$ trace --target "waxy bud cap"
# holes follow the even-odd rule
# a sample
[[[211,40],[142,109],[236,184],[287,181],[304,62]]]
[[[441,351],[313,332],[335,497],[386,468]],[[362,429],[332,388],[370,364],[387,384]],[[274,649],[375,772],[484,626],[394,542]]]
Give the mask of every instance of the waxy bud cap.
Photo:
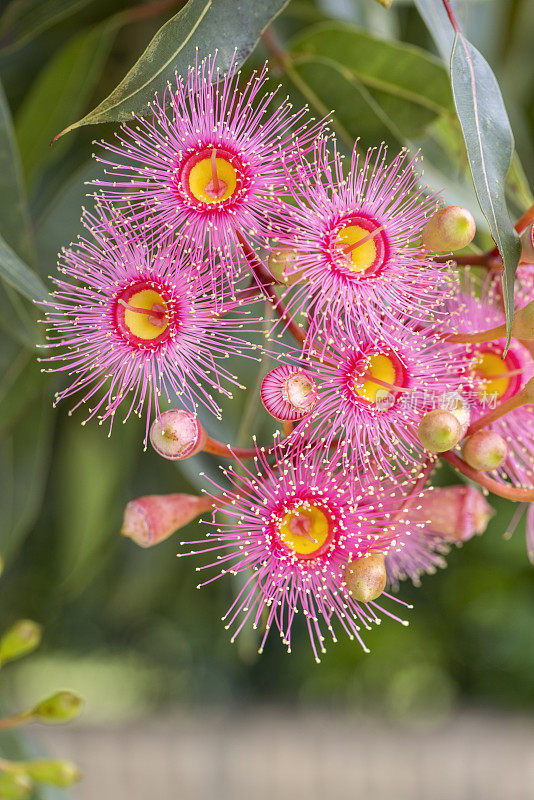
[[[418,428],[418,436],[421,443],[430,453],[438,453],[447,451],[456,446],[461,437],[462,429],[460,423],[455,415],[449,411],[440,409],[436,409],[425,414],[420,421]]]
[[[81,779],[81,774],[76,765],[69,761],[61,760],[44,760],[37,760],[24,762],[24,770],[35,781],[54,785],[62,787],[66,787],[70,786]]]
[[[436,488],[427,492],[418,500],[417,507],[411,510],[410,517],[417,522],[427,522],[432,530],[450,541],[467,541],[475,535],[481,535],[486,529],[488,523],[495,512],[486,500],[482,492],[473,486],[467,485],[459,485]]]
[[[476,225],[473,217],[469,211],[459,206],[448,206],[437,211],[429,220],[423,229],[422,236],[422,243],[425,249],[431,252],[443,252],[456,251],[465,247],[472,241],[476,232]]]
[[[0,664],[16,659],[26,655],[36,649],[41,642],[42,632],[42,627],[37,623],[31,620],[25,619],[17,622],[4,634],[0,640]]]
[[[376,599],[381,595],[385,588],[387,579],[384,554],[376,554],[374,555],[364,556],[349,562],[346,568],[344,577],[347,588],[353,598],[359,602],[367,603]]]
[[[66,690],[62,690],[47,698],[36,705],[32,710],[31,714],[40,721],[53,723],[58,722],[67,722],[73,719],[79,715],[83,706],[83,701],[81,697],[73,692]]]
[[[283,365],[272,369],[264,378],[261,385],[260,394],[263,405],[266,409],[275,419],[293,421],[302,419],[310,414],[317,404],[318,396],[316,382],[310,373],[298,367]]]
[[[130,538],[139,546],[147,548],[165,540],[178,530],[204,512],[213,508],[214,503],[210,498],[177,493],[168,495],[154,495],[141,497],[129,502],[126,506],[121,534]]]
[[[181,409],[169,409],[161,414],[152,424],[150,431],[150,440],[153,447],[158,454],[169,460],[181,460],[191,457],[203,449],[207,441],[207,435],[197,417],[188,411]]]
[[[504,438],[499,434],[494,431],[485,429],[477,431],[467,438],[464,443],[462,449],[462,456],[466,463],[474,469],[480,471],[489,471],[497,469],[503,464],[507,456],[508,449]]]

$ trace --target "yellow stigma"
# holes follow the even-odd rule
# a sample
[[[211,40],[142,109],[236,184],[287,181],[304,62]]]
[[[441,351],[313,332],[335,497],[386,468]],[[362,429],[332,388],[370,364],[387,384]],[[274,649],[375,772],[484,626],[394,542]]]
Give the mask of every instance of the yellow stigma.
[[[219,195],[211,190],[213,183],[213,166],[212,159],[208,157],[200,160],[192,167],[188,179],[190,192],[197,200],[208,203],[222,202],[232,196],[236,188],[237,182],[237,176],[236,171],[230,162],[225,159],[217,157],[215,161],[217,177],[221,183],[221,190],[225,187],[224,193]]]
[[[168,326],[168,316],[162,317],[160,324],[156,325],[151,323],[149,315],[125,308],[124,313],[124,323],[132,335],[140,339],[149,340],[155,339],[163,333]],[[167,312],[167,306],[161,295],[153,289],[143,289],[128,298],[128,305],[133,309],[137,309],[150,311],[154,310],[157,318],[157,313],[162,311]]]
[[[367,373],[372,377],[376,378],[384,383],[395,385],[396,373],[395,367],[392,360],[384,354],[374,354],[369,359]],[[371,402],[375,402],[378,391],[383,394],[385,387],[368,379],[360,379],[360,383],[356,378],[353,387],[354,392],[363,398]]]
[[[492,376],[501,376],[510,371],[505,361],[496,354],[491,352],[486,352],[478,355],[474,363],[474,369],[476,376],[483,379],[483,382],[480,389],[479,396],[491,394],[501,398],[505,393],[510,383],[510,379],[506,377],[501,377],[492,381]]]
[[[370,240],[346,254],[345,258],[347,259],[350,271],[358,272],[362,272],[372,266],[377,256],[377,248],[373,239]],[[336,242],[336,244],[342,254],[342,246],[352,245],[368,236],[370,231],[358,225],[350,225],[340,229]]]
[[[287,513],[280,527],[280,535],[282,539],[297,555],[310,555],[321,548],[328,538],[330,527],[326,515],[318,508],[314,506],[302,505]]]

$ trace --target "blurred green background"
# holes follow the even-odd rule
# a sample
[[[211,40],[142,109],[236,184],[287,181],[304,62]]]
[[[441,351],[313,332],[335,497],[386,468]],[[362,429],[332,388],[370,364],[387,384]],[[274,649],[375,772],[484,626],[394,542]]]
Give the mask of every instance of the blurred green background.
[[[45,624],[45,641],[38,654],[7,669],[0,688],[6,702],[24,705],[63,684],[79,691],[87,698],[86,720],[125,720],[175,705],[199,707],[253,700],[371,709],[392,717],[442,717],[466,703],[517,709],[534,708],[534,569],[526,559],[523,522],[509,542],[502,537],[515,509],[505,501],[491,500],[497,512],[484,536],[451,553],[447,570],[425,578],[421,588],[401,587],[401,599],[414,604],[408,629],[387,620],[365,636],[371,656],[341,636],[316,667],[309,650],[306,631],[298,629],[291,657],[286,655],[275,636],[260,659],[253,633],[246,629],[233,647],[220,620],[233,594],[229,580],[197,592],[193,559],[177,560],[178,536],[147,552],[118,536],[123,508],[136,495],[177,491],[198,492],[200,471],[216,471],[216,461],[204,455],[177,467],[142,449],[142,427],[134,420],[116,426],[111,438],[96,424],[80,427],[81,416],[50,408],[57,381],[40,372],[31,344],[36,311],[3,287],[0,312],[0,552],[7,563],[1,586],[0,629],[24,615]],[[127,0],[4,0],[0,17],[0,71],[7,102],[2,109],[2,146],[9,155],[0,182],[0,233],[43,279],[55,270],[55,253],[78,234],[81,204],[88,203],[85,181],[97,173],[90,140],[112,135],[113,126],[83,128],[49,147],[51,137],[97,104],[117,84],[164,21],[177,10],[178,3],[149,4],[155,13],[137,21]],[[480,221],[479,247],[489,240],[474,199],[458,127],[454,121],[445,68],[402,42],[435,51],[423,23],[411,3],[395,0],[389,12],[370,0],[293,0],[274,24],[280,40],[293,49],[300,88],[288,81],[287,89],[299,103],[304,82],[319,106],[337,108],[336,126],[342,138],[420,147],[426,157],[425,176],[435,188],[445,188],[448,202],[468,205]],[[531,201],[527,178],[534,178],[534,59],[534,4],[529,0],[474,0],[459,4],[468,36],[485,54],[499,78],[516,135],[519,156],[507,186],[511,209],[519,214]],[[235,442],[249,396],[244,391],[225,407],[224,425],[207,427],[219,439]],[[28,202],[27,216],[13,183],[18,147]],[[328,46],[310,27],[327,21],[337,32]],[[259,417],[240,435],[268,435],[269,425]],[[260,44],[245,67],[252,68],[268,55]],[[255,374],[242,364],[238,367],[246,385],[254,386]],[[328,63],[313,57],[314,48],[329,46]],[[179,535],[181,539],[196,538],[195,523]],[[365,48],[381,56],[372,65]],[[359,26],[359,32],[339,27],[340,23]]]

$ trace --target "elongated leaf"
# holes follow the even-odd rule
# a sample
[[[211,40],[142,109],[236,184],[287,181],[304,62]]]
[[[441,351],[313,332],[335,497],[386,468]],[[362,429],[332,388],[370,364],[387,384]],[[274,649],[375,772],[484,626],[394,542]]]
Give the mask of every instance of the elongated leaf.
[[[62,148],[50,148],[50,143],[56,132],[76,115],[82,112],[99,78],[114,36],[121,22],[121,15],[115,15],[102,23],[80,34],[69,41],[49,62],[32,87],[21,108],[16,121],[16,131],[27,183],[31,184],[41,169],[52,159],[57,158]]]
[[[7,244],[4,239],[0,236],[0,276],[18,291],[30,300],[43,300],[47,295],[46,287],[38,277],[17,255]]]
[[[453,113],[453,104],[447,72],[439,60],[422,49],[381,39],[347,23],[338,22],[321,24],[307,30],[292,42],[290,51],[295,69],[305,72],[313,90],[328,108],[334,108],[337,116],[357,115],[364,129],[368,126],[374,142],[381,137],[379,129],[383,125],[401,141],[421,136],[431,123],[442,115]],[[333,76],[326,74],[321,78],[319,64],[323,64],[323,72],[330,74],[333,68],[347,81],[352,83],[358,95],[354,112],[349,108],[351,99],[347,97],[343,106],[331,98]]]
[[[92,0],[12,0],[0,18],[0,50],[11,52],[28,43],[43,31],[78,11]]]
[[[128,120],[134,112],[141,115],[147,113],[147,104],[153,97],[155,92],[162,92],[167,82],[173,80],[175,72],[185,74],[187,70],[197,59],[218,52],[218,61],[221,71],[227,69],[236,50],[238,63],[242,63],[254,48],[262,32],[287,4],[288,0],[263,0],[257,3],[246,0],[189,0],[185,7],[159,30],[137,62],[113,92],[96,108],[82,119],[63,130],[61,135],[82,125]]]
[[[469,162],[478,199],[502,258],[504,266],[503,286],[506,313],[509,331],[513,314],[514,278],[521,251],[520,242],[509,215],[505,198],[505,180],[510,167],[514,148],[514,139],[498,83],[490,67],[481,54],[461,34],[457,34],[451,59],[451,77],[455,104],[465,140]]]

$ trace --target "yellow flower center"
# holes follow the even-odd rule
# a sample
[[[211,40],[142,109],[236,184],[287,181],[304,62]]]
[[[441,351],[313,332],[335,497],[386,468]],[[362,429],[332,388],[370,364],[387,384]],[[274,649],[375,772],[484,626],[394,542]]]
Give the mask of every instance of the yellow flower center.
[[[347,261],[348,265],[348,269],[352,272],[363,272],[373,266],[377,257],[377,246],[374,239],[370,239],[361,245],[343,255],[343,249],[355,244],[370,235],[370,231],[359,225],[355,224],[346,226],[339,231],[336,241],[336,245]]]
[[[505,360],[495,353],[491,352],[485,352],[478,355],[474,362],[474,372],[477,377],[483,379],[483,382],[479,392],[479,396],[490,395],[495,395],[499,400],[506,392],[510,383],[510,378],[506,377],[506,373],[510,372]],[[502,376],[494,379],[493,376]]]
[[[231,197],[237,186],[237,172],[230,162],[224,158],[218,157],[205,157],[194,164],[189,173],[188,180],[189,189],[194,198],[202,202],[209,203],[221,202]]]
[[[163,298],[156,290],[146,288],[134,293],[125,301],[118,300],[124,309],[124,324],[128,331],[138,339],[149,340],[155,339],[165,332],[169,323],[167,306]]]
[[[375,402],[377,398],[377,393],[380,392],[379,397],[384,395],[389,386],[394,387],[396,382],[397,372],[393,359],[381,353],[379,354],[371,355],[368,360],[368,365],[366,373],[367,378],[359,378],[355,377],[352,389],[356,394],[370,402]],[[373,378],[378,379],[381,383],[373,382]]]
[[[306,504],[297,507],[285,515],[279,530],[283,542],[297,555],[310,556],[320,550],[326,544],[330,531],[330,524],[328,518],[318,507]]]

